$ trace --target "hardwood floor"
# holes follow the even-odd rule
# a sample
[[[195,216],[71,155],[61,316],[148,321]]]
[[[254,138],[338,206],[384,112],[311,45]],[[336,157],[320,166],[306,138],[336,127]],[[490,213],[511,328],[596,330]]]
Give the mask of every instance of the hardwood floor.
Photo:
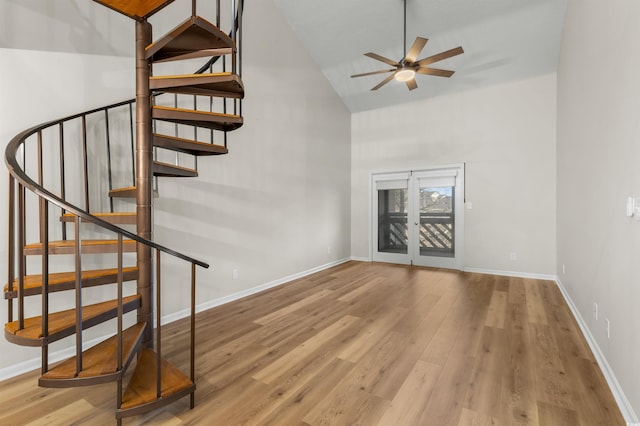
[[[593,357],[555,283],[548,281],[493,276],[395,265],[351,262],[197,315],[196,409],[189,410],[189,397],[149,415],[125,419],[123,424],[282,425],[620,425],[626,424]],[[113,392],[116,384],[62,390],[37,388],[37,373],[31,373],[0,383],[0,425],[88,424],[114,424]],[[186,325],[178,322],[162,329],[168,343],[162,349],[171,361],[188,369]]]

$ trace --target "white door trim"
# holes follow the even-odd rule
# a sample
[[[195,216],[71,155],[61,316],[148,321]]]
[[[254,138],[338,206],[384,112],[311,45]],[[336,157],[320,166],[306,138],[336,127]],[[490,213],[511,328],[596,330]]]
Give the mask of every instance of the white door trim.
[[[371,171],[369,181],[369,251],[371,260],[404,264],[412,264],[461,270],[464,268],[464,226],[465,186],[465,163],[434,166],[411,170],[379,171]],[[386,253],[377,252],[378,236],[378,228],[377,219],[374,215],[378,208],[377,203],[377,181],[390,181],[399,179],[409,174],[409,193],[416,194],[419,187],[418,179],[422,177],[437,176],[456,176],[456,189],[454,198],[455,208],[455,257],[451,258],[432,256],[428,257],[419,255],[419,247],[416,239],[413,243],[409,242],[408,254]],[[412,229],[416,219],[417,210],[415,197],[409,196],[408,219],[409,229]],[[411,232],[409,232],[411,241]]]

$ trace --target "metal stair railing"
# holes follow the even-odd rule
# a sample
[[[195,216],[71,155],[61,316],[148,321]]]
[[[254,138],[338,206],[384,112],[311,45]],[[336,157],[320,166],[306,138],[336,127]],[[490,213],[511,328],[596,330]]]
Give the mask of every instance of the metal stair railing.
[[[42,141],[41,135],[43,130],[53,127],[70,120],[93,112],[88,112],[45,123],[26,130],[15,136],[8,145],[5,152],[5,161],[10,173],[9,180],[9,245],[8,291],[14,291],[15,271],[16,260],[18,267],[17,279],[18,287],[17,310],[18,328],[23,330],[25,317],[24,300],[24,289],[26,272],[26,258],[24,251],[26,236],[26,214],[25,191],[29,190],[39,198],[39,231],[42,247],[41,265],[42,269],[42,373],[46,373],[48,369],[48,346],[49,328],[48,320],[49,308],[49,227],[48,214],[50,205],[75,215],[75,244],[76,304],[77,313],[76,324],[76,354],[78,358],[77,373],[82,369],[81,361],[83,320],[82,319],[82,257],[80,225],[84,221],[89,222],[117,235],[118,241],[117,255],[118,259],[118,317],[122,316],[122,293],[121,289],[123,270],[122,259],[124,237],[154,249],[157,257],[164,253],[190,263],[192,267],[191,274],[192,289],[191,312],[195,313],[195,266],[206,268],[210,267],[207,263],[146,239],[95,216],[55,194],[36,182],[23,169],[16,158],[27,149],[25,145],[31,136],[36,135],[38,142]],[[8,313],[10,322],[14,321],[14,301],[9,299]],[[119,318],[118,332],[122,333],[121,318]],[[119,340],[119,354],[123,345]],[[104,107],[97,110],[101,111],[111,107]],[[43,175],[39,166],[38,175]],[[122,361],[120,357],[118,364],[120,368]],[[16,227],[16,216],[18,223]]]
[[[76,322],[75,326],[76,342],[76,377],[82,370],[82,333],[84,326],[82,315],[83,302],[82,297],[83,282],[82,273],[82,237],[80,231],[81,223],[88,222],[97,226],[101,230],[115,235],[117,239],[116,259],[117,265],[117,371],[123,368],[122,348],[123,284],[123,258],[125,238],[148,247],[155,252],[157,292],[156,320],[157,324],[156,346],[158,361],[161,355],[160,307],[161,293],[161,277],[160,262],[161,254],[172,256],[190,264],[191,303],[191,341],[190,378],[194,383],[195,341],[195,301],[196,267],[209,268],[207,263],[154,242],[113,224],[93,214],[92,196],[89,163],[90,153],[88,120],[104,115],[104,129],[91,128],[92,131],[102,132],[105,139],[109,190],[113,189],[111,125],[113,125],[113,114],[120,109],[128,110],[128,116],[129,138],[132,157],[132,176],[134,185],[136,176],[134,156],[135,139],[133,106],[136,100],[131,99],[34,126],[17,134],[8,144],[5,151],[5,162],[9,170],[8,214],[8,292],[18,291],[16,300],[8,299],[8,318],[11,323],[17,315],[18,329],[25,329],[25,278],[27,274],[27,257],[24,250],[27,240],[27,222],[33,213],[27,214],[27,191],[36,196],[39,240],[41,244],[42,302],[42,373],[46,373],[48,369],[49,317],[50,230],[49,216],[52,211],[74,214],[74,254]],[[69,191],[65,160],[67,149],[65,145],[69,137],[68,129],[74,125],[80,127],[79,135],[74,135],[81,143],[81,158],[78,174],[81,178],[81,187]],[[58,143],[58,165],[56,173],[59,181],[46,183],[44,170],[45,140]],[[233,13],[231,36],[239,47],[242,43],[242,16],[244,0],[231,0]],[[33,178],[27,171],[29,162],[33,161],[30,150],[34,138],[36,142],[37,178]],[[226,57],[214,56],[197,73],[213,70],[214,64],[222,58],[222,68],[226,71],[227,61]],[[231,66],[234,72],[241,73],[241,59],[236,62],[234,54]],[[118,406],[120,406],[122,393],[122,377],[118,378]],[[63,240],[67,240],[67,225],[63,220],[60,231]],[[233,99],[233,111],[242,110],[242,101]],[[46,146],[48,155],[55,150],[55,146],[51,142]],[[58,134],[57,140],[45,137],[45,132]],[[82,198],[82,202],[71,201],[69,194]],[[113,200],[109,199],[109,211],[114,212]],[[157,384],[159,390],[161,371],[158,371]],[[223,99],[224,108],[227,109],[227,99]],[[217,0],[218,12],[221,2]],[[226,134],[224,130],[226,148]]]

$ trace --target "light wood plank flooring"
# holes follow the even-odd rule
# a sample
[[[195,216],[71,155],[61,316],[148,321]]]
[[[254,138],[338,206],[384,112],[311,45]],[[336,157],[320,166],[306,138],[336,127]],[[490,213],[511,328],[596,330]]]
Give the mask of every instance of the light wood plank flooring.
[[[169,407],[143,416],[125,419],[124,424],[279,425],[619,425],[625,424],[605,381],[563,298],[553,282],[382,264],[350,262],[262,293],[197,315],[197,386],[195,410],[188,410],[188,397]],[[87,424],[114,424],[115,384],[63,390],[37,388],[36,372],[3,382],[0,387],[0,425]],[[164,327],[164,350],[170,360],[188,370],[188,335],[184,321]]]

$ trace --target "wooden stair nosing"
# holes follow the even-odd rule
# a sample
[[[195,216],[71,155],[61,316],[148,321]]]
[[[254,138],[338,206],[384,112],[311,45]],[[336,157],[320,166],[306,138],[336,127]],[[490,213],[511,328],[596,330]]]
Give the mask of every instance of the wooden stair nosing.
[[[42,316],[25,318],[23,329],[19,329],[19,322],[15,321],[5,324],[5,338],[10,342],[19,345],[40,347],[69,336],[75,334],[75,322],[76,308],[49,314],[49,334],[46,338],[42,336]],[[118,303],[117,299],[83,307],[82,330],[86,329],[116,317]],[[138,294],[123,298],[123,309],[125,313],[138,308],[141,303],[141,298]]]
[[[150,77],[150,88],[153,90],[159,90],[163,92],[200,95],[240,99],[244,98],[244,87],[238,75],[227,72],[221,73],[197,74],[162,76],[154,76]]]
[[[129,0],[93,0],[102,5],[131,18],[140,21],[149,17],[174,1],[175,0],[149,0],[133,2]]]
[[[169,404],[195,391],[195,383],[174,366],[164,359],[161,360],[161,372],[162,376],[161,397],[157,399],[156,386],[156,353],[150,349],[145,349],[139,359],[130,381],[124,393],[121,405],[116,412],[116,417],[121,418],[141,414]]]
[[[133,187],[128,187],[113,189],[109,191],[109,197],[114,198],[136,198],[136,186],[131,186]],[[153,193],[154,198],[158,198],[159,194],[157,190],[154,190]]]
[[[91,213],[91,215],[99,218],[107,222],[114,224],[136,224],[137,216],[135,212],[115,212],[111,213],[107,212],[105,213]],[[63,222],[74,222],[76,215],[70,213],[66,213],[62,215],[60,220]],[[83,219],[85,222],[90,220]]]
[[[82,287],[85,288],[109,284],[116,283],[118,279],[118,271],[116,267],[110,269],[92,270],[82,271]],[[49,293],[75,289],[76,272],[49,273]],[[42,275],[30,275],[25,276],[24,287],[24,296],[38,295],[42,293]],[[136,280],[138,276],[138,271],[137,267],[127,267],[123,269],[123,282]],[[18,280],[15,279],[12,292],[8,290],[8,284],[4,288],[4,299],[12,299],[18,297]]]
[[[160,61],[182,59],[177,57],[185,55],[200,53],[207,51],[223,49],[234,52],[236,48],[235,43],[229,36],[213,24],[199,16],[192,16],[156,41],[145,48],[146,59],[152,59],[156,62]],[[202,56],[216,56],[207,53]]]
[[[94,385],[115,381],[121,377],[126,371],[141,344],[145,328],[147,323],[138,323],[123,331],[122,340],[123,344],[122,351],[122,358],[123,362],[121,370],[117,370],[117,349],[118,341],[117,334],[82,352],[83,370],[76,376],[76,356],[70,358],[52,367],[39,378],[39,386],[51,388],[63,388]]]
[[[174,123],[189,125],[217,130],[229,131],[234,130],[242,126],[243,122],[242,116],[231,114],[176,108],[156,105],[152,109],[152,118],[164,121],[168,121]]]
[[[153,134],[153,145],[156,147],[198,156],[215,155],[223,155],[228,153],[228,149],[224,146],[208,143],[196,141],[170,136],[159,134]]]
[[[154,161],[153,164],[153,172],[154,176],[167,177],[197,177],[198,173],[196,170],[175,165]]]
[[[81,241],[81,253],[83,254],[116,253],[118,247],[116,239],[112,240],[100,240],[86,239]],[[64,240],[60,241],[49,241],[49,255],[75,254],[75,240]],[[43,252],[43,243],[33,243],[24,247],[24,255],[41,255]],[[136,252],[136,242],[133,240],[123,240],[123,252]]]

